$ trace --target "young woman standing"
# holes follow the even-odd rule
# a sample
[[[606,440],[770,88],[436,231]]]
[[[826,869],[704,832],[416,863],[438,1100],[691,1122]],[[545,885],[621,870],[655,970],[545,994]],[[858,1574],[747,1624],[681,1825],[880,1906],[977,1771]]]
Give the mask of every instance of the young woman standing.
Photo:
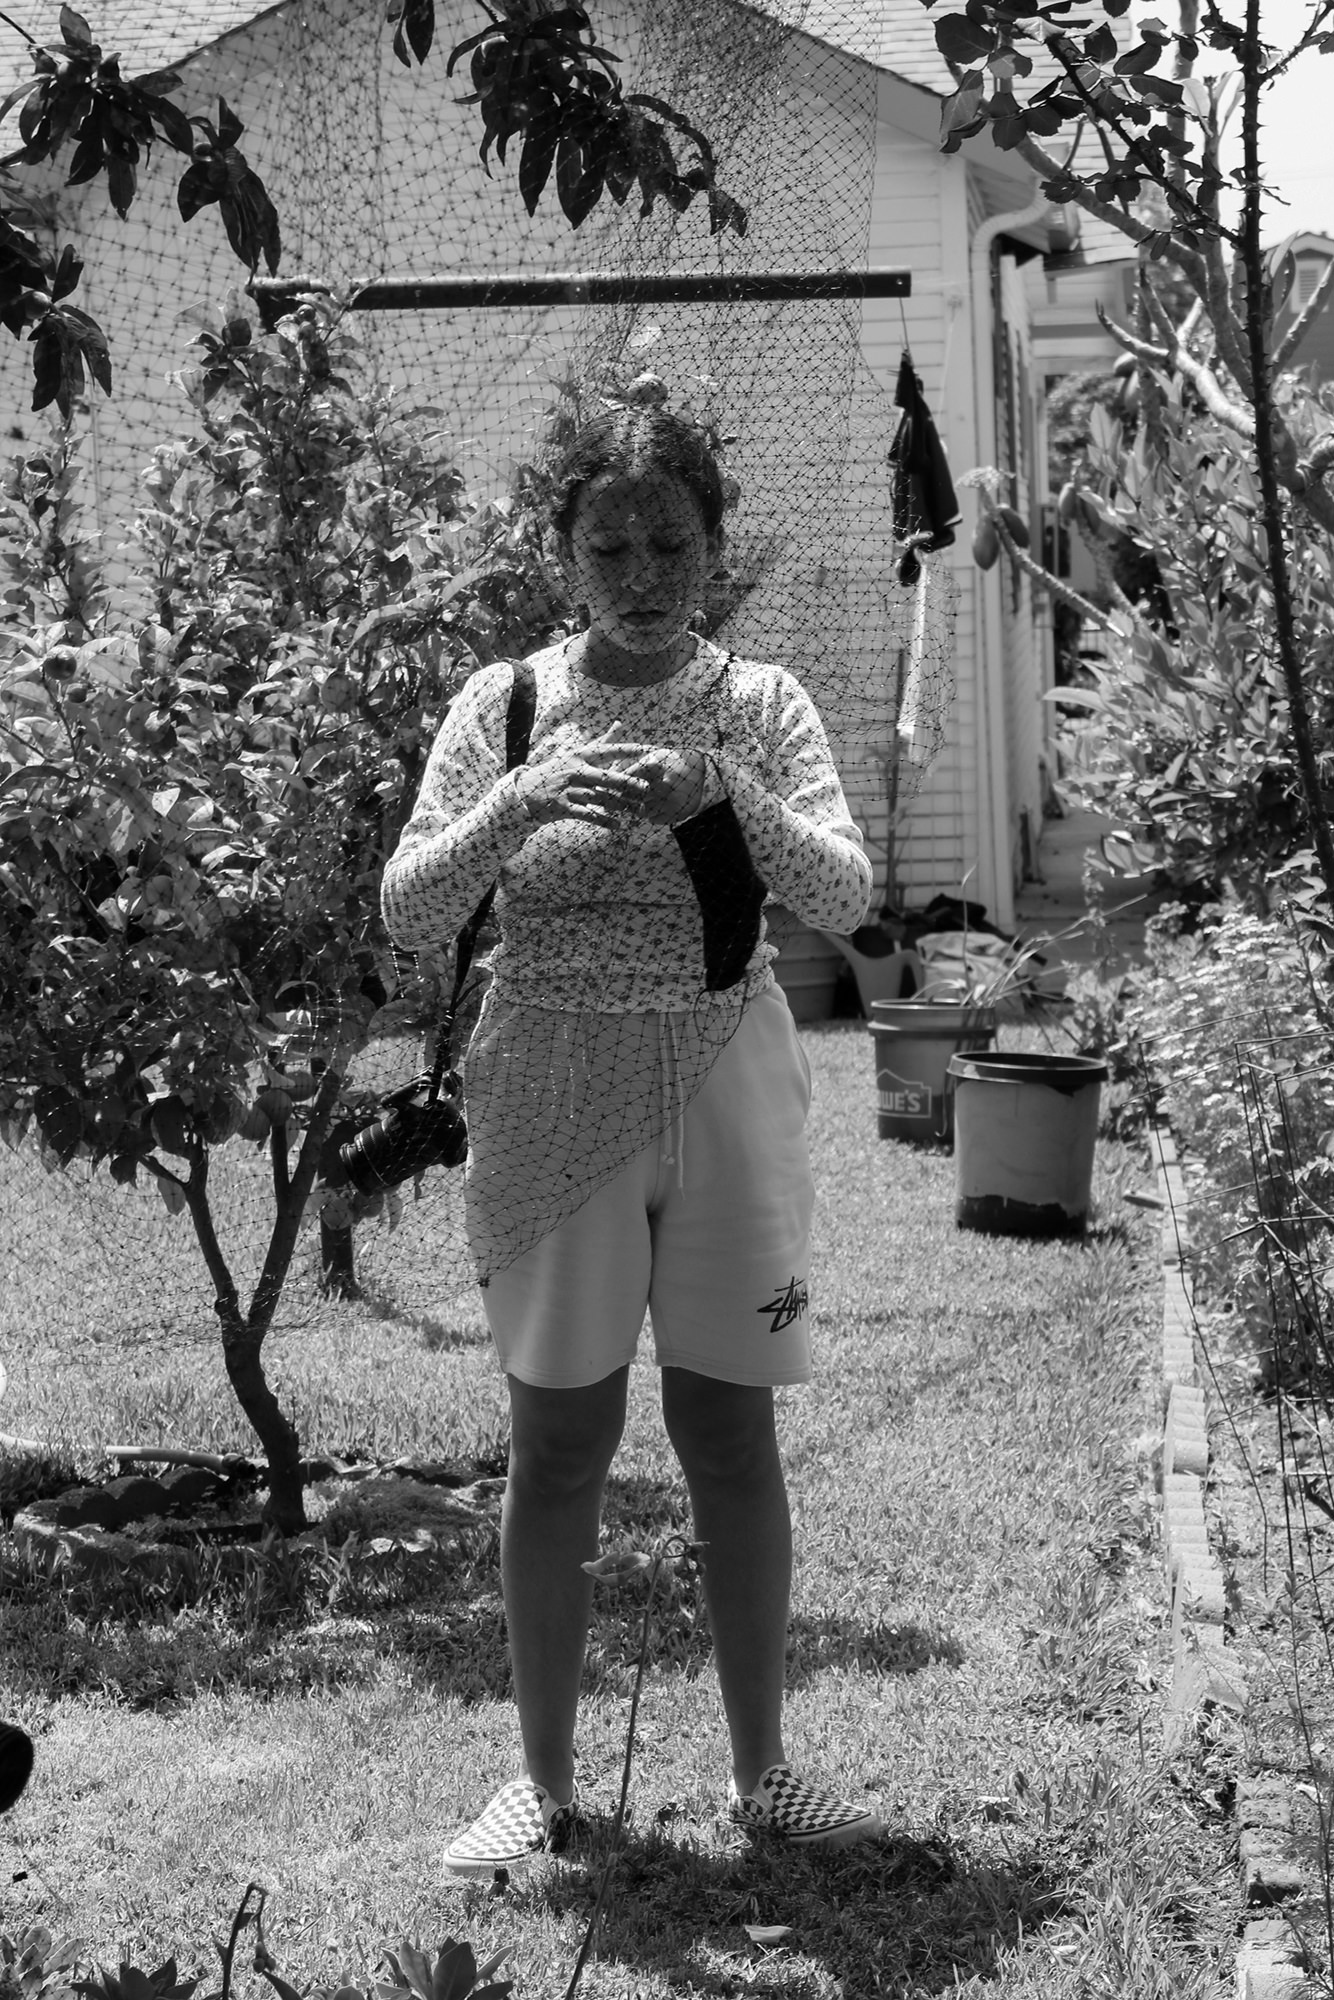
[[[872,874],[811,701],[783,669],[739,660],[696,637],[691,624],[721,550],[725,490],[706,435],[653,398],[612,410],[577,436],[562,465],[553,517],[559,553],[587,629],[533,656],[537,708],[527,763],[504,770],[510,667],[479,670],[457,696],[433,749],[415,811],[384,879],[383,912],[398,944],[446,948],[490,881],[499,879],[491,986],[463,1066],[470,1144],[465,1186],[468,1234],[511,1403],[511,1451],[502,1522],[502,1577],[524,1767],[445,1848],[447,1872],[482,1875],[550,1845],[574,1812],[574,1730],[593,1586],[580,1565],[596,1553],[603,1487],[624,1423],[629,1367],[648,1311],[661,1378],[664,1421],[688,1485],[732,1758],[729,1810],[739,1824],[799,1844],[848,1845],[881,1831],[875,1812],[791,1771],[780,1721],[793,1544],[774,1424],[773,1388],[809,1379],[808,1243],[813,1194],[804,1135],[810,1075],[763,936],[766,896],[815,926],[848,933],[863,920]]]

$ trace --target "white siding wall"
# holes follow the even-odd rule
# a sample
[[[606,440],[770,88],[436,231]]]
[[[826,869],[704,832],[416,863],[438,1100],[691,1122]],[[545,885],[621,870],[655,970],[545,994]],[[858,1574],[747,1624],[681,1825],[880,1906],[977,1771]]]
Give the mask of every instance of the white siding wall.
[[[968,312],[967,199],[964,163],[940,154],[934,141],[935,107],[928,106],[926,127],[893,79],[883,78],[869,259],[874,264],[908,264],[913,290],[909,301],[868,301],[863,311],[862,352],[883,395],[892,400],[905,338],[956,479],[975,462],[971,331]],[[981,837],[978,772],[979,748],[975,594],[965,526],[953,548],[929,559],[943,590],[954,594],[957,606],[952,653],[943,664],[954,683],[940,747],[924,777],[905,763],[901,773],[911,801],[891,832],[882,781],[865,810],[875,855],[899,907],[920,907],[938,892],[957,893],[964,873],[976,863]],[[889,606],[892,631],[911,625],[911,606],[882,552],[875,569]],[[885,482],[883,461],[867,470],[867,483]]]

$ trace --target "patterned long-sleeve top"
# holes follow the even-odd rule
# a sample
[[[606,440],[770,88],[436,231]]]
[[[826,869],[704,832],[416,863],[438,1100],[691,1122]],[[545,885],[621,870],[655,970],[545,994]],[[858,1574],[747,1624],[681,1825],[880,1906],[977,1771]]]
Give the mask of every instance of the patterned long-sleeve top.
[[[475,674],[457,697],[431,754],[415,810],[384,877],[385,922],[398,944],[418,949],[447,947],[491,881],[499,879],[496,912],[503,940],[491,960],[496,983],[531,1005],[623,1012],[694,1007],[707,984],[700,896],[679,829],[633,823],[608,830],[569,820],[534,828],[504,770],[505,715],[513,674],[504,664]],[[813,926],[846,933],[863,921],[872,875],[858,830],[852,822],[818,715],[798,681],[779,667],[738,661],[702,643],[694,659],[670,679],[647,687],[611,687],[580,672],[562,645],[536,655],[537,704],[528,762],[533,765],[587,744],[619,724],[627,742],[706,751],[714,777],[714,803],[729,802],[766,895]],[[748,994],[764,983],[772,951],[756,936],[745,974]],[[703,816],[697,844],[707,858],[709,821]]]
[[[587,746],[618,725],[625,742],[706,752],[711,784],[702,811],[673,828],[633,821],[608,829],[570,819],[534,826],[505,767],[506,713],[514,674],[507,664],[480,670],[457,696],[430,756],[416,807],[383,879],[383,912],[396,943],[419,950],[446,950],[493,880],[501,941],[491,955],[492,986],[463,1064],[470,1145],[466,1187],[469,1236],[482,1281],[512,1260],[675,1123],[738,1023],[747,1000],[773,980],[760,907],[766,896],[814,926],[846,933],[863,921],[872,875],[814,706],[797,681],[780,667],[737,660],[701,641],[692,661],[667,680],[645,687],[609,686],[581,672],[564,644],[535,655],[536,699],[529,765]]]

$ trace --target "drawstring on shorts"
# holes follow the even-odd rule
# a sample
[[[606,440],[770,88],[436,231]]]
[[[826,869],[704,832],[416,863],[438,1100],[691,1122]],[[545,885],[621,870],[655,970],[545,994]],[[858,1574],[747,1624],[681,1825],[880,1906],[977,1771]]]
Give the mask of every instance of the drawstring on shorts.
[[[659,1016],[659,1066],[662,1127],[659,1158],[661,1167],[675,1166],[677,1190],[684,1192],[684,1106],[681,1079],[680,1047],[675,1017],[668,1012]]]

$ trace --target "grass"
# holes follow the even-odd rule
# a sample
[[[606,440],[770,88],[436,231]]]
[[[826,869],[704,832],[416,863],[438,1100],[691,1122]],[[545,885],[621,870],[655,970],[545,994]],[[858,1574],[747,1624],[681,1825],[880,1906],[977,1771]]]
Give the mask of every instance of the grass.
[[[857,1024],[806,1031],[815,1078],[812,1142],[821,1202],[813,1292],[818,1379],[780,1400],[797,1537],[787,1728],[795,1760],[879,1797],[891,1830],[882,1843],[842,1856],[776,1856],[731,1832],[719,1813],[727,1760],[701,1616],[687,1580],[660,1585],[625,1849],[586,1994],[619,2000],[702,1994],[996,1996],[996,2000],[1147,2000],[1215,1991],[1234,1923],[1225,1825],[1206,1788],[1162,1754],[1161,1709],[1169,1646],[1155,1524],[1157,1230],[1122,1198],[1146,1179],[1146,1160],[1105,1139],[1098,1147],[1095,1226],[1084,1244],[992,1238],[954,1229],[950,1158],[876,1140],[871,1052]],[[253,1554],[243,1578],[218,1579],[187,1608],[79,1599],[0,1545],[0,1706],[35,1730],[41,1761],[29,1795],[0,1829],[7,1929],[34,1920],[89,1941],[91,1956],[203,1966],[249,1879],[269,1887],[268,1942],[296,1982],[366,1979],[387,1940],[466,1935],[482,1957],[509,1944],[518,2000],[563,1993],[603,1859],[616,1795],[641,1596],[600,1595],[590,1649],[579,1777],[592,1817],[580,1844],[504,1888],[442,1886],[435,1860],[443,1837],[515,1764],[492,1519],[484,1518],[435,1555],[349,1558],[316,1550]],[[5,1157],[0,1202],[14,1227],[0,1347],[10,1377],[5,1429],[59,1440],[90,1465],[107,1442],[245,1445],[244,1425],[229,1411],[204,1296],[189,1282],[184,1225],[145,1205],[106,1206]],[[486,1457],[504,1434],[504,1399],[458,1254],[453,1184],[364,1251],[372,1303],[330,1307],[303,1263],[273,1342],[273,1371],[314,1450]],[[635,1372],[627,1434],[608,1494],[606,1532],[644,1545],[689,1524],[648,1367]],[[229,1176],[230,1226],[245,1236],[258,1201],[253,1162],[241,1155]],[[780,1946],[752,1945],[746,1924],[790,1925]]]

